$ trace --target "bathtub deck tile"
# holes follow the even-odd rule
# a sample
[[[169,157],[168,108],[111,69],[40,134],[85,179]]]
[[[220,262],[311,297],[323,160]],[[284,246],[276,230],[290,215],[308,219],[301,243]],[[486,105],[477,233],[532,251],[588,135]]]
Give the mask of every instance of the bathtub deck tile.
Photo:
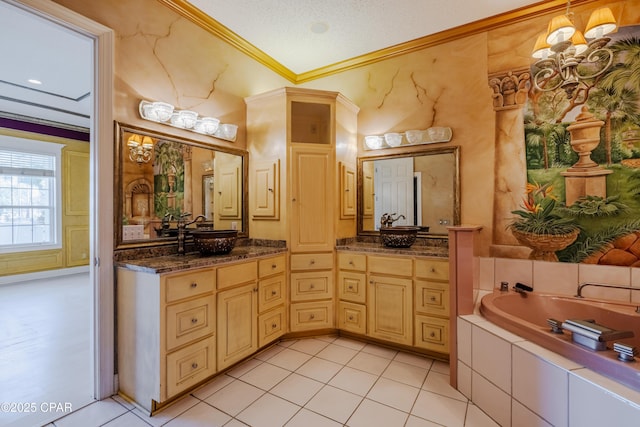
[[[485,321],[476,323],[475,326],[479,327],[492,334],[502,339],[511,343],[523,342],[525,339],[502,328],[494,324],[489,321]]]
[[[529,341],[524,341],[513,344],[516,346],[530,353],[534,356],[544,360],[556,366],[569,371],[577,369],[583,368],[584,366],[569,359],[557,353],[551,351],[539,345]]]

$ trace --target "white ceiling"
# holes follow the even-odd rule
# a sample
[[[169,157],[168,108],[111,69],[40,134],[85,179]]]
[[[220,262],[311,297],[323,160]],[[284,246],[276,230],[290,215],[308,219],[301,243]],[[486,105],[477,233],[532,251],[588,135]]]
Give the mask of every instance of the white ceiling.
[[[529,0],[232,0],[160,0],[167,4],[178,3],[199,9],[209,15],[209,19],[226,27],[294,73],[298,74],[330,65],[392,46],[540,2]],[[88,38],[0,0],[0,59],[0,114],[5,112],[88,128],[91,109],[92,63],[92,41]],[[319,34],[312,31],[314,25],[326,26],[327,31]],[[40,86],[30,83],[28,79],[41,80]]]
[[[293,72],[299,74],[389,47],[540,2],[540,0],[232,0],[186,0],[191,4],[250,43]],[[327,31],[321,34],[312,32],[314,24],[326,24]]]

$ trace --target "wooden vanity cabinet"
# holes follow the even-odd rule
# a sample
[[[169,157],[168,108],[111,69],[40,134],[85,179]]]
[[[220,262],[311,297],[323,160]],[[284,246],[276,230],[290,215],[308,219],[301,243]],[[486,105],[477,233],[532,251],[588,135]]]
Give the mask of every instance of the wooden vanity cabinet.
[[[157,405],[177,395],[216,373],[216,307],[215,300],[216,278],[214,268],[159,275],[119,268],[117,272],[118,366],[120,392],[134,400],[151,413]]]
[[[338,299],[337,308],[337,327],[342,330],[365,335],[367,332],[367,318],[366,295],[367,286],[366,281],[366,255],[352,252],[338,252],[337,259],[338,270],[337,285],[337,294]]]
[[[258,347],[262,347],[272,342],[283,335],[287,332],[287,311],[285,304],[287,301],[287,268],[285,255],[260,260],[258,266],[259,277],[258,288]]]
[[[310,254],[291,254],[290,296],[291,300],[290,311],[290,328],[292,332],[326,329],[334,327],[334,308],[333,253],[314,253]]]
[[[449,350],[449,265],[447,260],[421,259],[415,261],[416,273],[414,302],[415,300],[415,346],[425,349],[448,354]]]

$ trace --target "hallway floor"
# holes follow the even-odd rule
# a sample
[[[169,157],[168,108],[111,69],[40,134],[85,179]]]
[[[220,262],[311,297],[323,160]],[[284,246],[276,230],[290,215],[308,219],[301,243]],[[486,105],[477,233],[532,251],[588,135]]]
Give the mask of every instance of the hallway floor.
[[[342,337],[325,336],[316,338],[282,341],[211,381],[152,417],[148,416],[118,396],[94,403],[47,426],[66,427],[121,427],[173,426],[182,427],[215,426],[247,426],[259,427],[282,426],[319,427],[323,426],[410,427],[433,426],[496,427],[496,423],[449,385],[449,366],[443,362]]]

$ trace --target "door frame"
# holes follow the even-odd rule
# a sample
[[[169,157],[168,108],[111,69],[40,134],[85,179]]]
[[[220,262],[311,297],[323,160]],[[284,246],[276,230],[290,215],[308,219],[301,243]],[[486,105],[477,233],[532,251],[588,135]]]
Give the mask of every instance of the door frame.
[[[91,39],[93,43],[93,110],[91,115],[90,132],[90,249],[92,264],[90,268],[90,279],[93,286],[93,331],[91,344],[93,351],[94,397],[99,400],[111,396],[116,392],[115,365],[115,354],[113,244],[113,195],[113,89],[114,37],[113,30],[49,0],[4,0],[9,3],[42,17]]]

